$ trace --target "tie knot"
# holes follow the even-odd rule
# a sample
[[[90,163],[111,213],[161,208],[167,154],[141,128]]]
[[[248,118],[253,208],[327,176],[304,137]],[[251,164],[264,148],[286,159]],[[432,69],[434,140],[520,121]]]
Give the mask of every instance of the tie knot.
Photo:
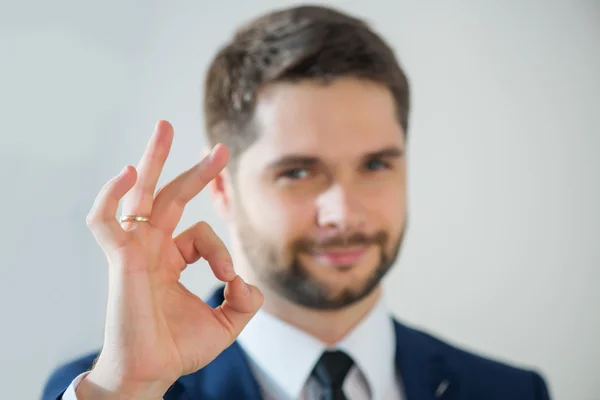
[[[342,388],[345,377],[355,362],[344,352],[335,350],[337,351],[327,351],[323,353],[313,370],[313,374],[320,382],[324,387],[335,388]]]

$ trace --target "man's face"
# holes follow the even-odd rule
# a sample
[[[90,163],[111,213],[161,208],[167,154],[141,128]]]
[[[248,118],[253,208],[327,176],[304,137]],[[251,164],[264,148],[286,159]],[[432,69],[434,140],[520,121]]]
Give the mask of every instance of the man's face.
[[[258,139],[240,157],[236,172],[234,195],[232,200],[234,213],[234,240],[238,241],[259,283],[298,304],[315,309],[338,309],[363,298],[375,288],[396,259],[404,233],[406,214],[406,175],[404,133],[397,120],[393,97],[385,87],[370,82],[346,78],[327,85],[311,82],[275,84],[265,88],[259,95],[255,117]]]

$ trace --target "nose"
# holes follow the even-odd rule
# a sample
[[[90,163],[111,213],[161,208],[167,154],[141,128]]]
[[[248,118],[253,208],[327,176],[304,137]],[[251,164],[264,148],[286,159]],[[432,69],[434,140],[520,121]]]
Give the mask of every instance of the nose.
[[[361,231],[365,222],[365,215],[356,194],[351,193],[351,189],[344,188],[341,184],[337,184],[331,186],[317,198],[318,220],[318,225],[322,228],[345,232]]]

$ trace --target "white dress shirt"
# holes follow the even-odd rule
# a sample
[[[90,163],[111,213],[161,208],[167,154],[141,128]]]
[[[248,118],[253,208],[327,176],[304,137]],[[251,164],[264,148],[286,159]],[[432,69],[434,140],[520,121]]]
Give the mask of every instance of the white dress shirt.
[[[252,371],[262,391],[264,400],[313,400],[319,398],[320,387],[316,380],[309,375],[323,352],[329,349],[340,349],[351,357],[355,363],[346,377],[343,388],[348,400],[403,400],[401,381],[397,375],[395,365],[396,341],[393,321],[385,306],[384,301],[380,300],[367,316],[342,340],[334,346],[327,346],[304,332],[260,310],[247,325],[238,338],[238,342],[249,356]],[[75,378],[63,396],[63,400],[78,400],[75,393],[76,388],[88,372]]]
[[[329,347],[302,331],[291,326],[261,310],[257,314],[249,323],[238,338],[238,342],[248,354],[253,372],[262,390],[265,400],[311,400],[319,398],[320,387],[315,378],[309,375],[323,352],[329,349],[340,349],[351,357],[355,363],[346,377],[343,388],[348,400],[402,400],[402,386],[396,372],[395,359],[396,341],[393,321],[385,306],[384,301],[380,300],[367,316],[341,342]]]

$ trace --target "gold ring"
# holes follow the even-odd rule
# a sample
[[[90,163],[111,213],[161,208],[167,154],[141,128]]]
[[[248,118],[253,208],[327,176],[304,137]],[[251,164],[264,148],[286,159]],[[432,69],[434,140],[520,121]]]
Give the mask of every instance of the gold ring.
[[[147,217],[136,215],[125,215],[120,217],[120,221],[121,223],[129,221],[130,222],[146,222],[150,219]]]

